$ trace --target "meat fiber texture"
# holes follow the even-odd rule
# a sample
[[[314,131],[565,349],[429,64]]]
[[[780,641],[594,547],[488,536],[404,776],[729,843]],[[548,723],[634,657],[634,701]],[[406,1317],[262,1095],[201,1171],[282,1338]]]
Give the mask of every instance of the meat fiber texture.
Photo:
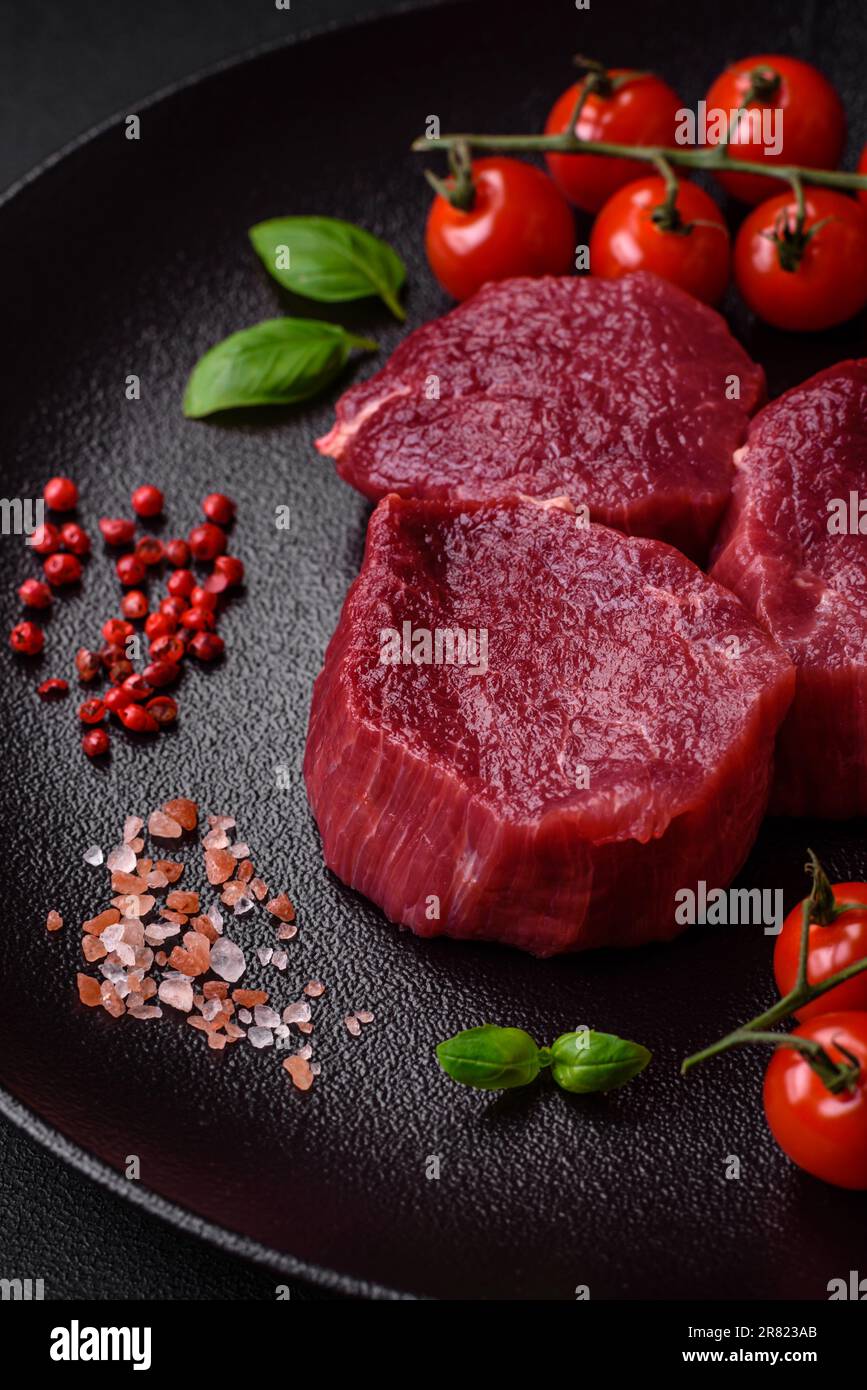
[[[766,808],[775,733],[792,697],[795,675],[788,659],[738,601],[673,548],[595,525],[580,526],[566,499],[544,503],[519,497],[478,504],[403,499],[389,494],[371,517],[363,566],[350,590],[314,690],[303,771],[328,866],[343,880],[379,905],[389,919],[418,933],[504,942],[541,956],[590,947],[634,945],[675,936],[675,890],[704,881],[724,887],[742,865]],[[467,637],[462,665],[459,632]]]
[[[588,508],[592,519],[626,532],[669,541],[700,562],[706,559],[733,481],[732,453],[745,440],[748,417],[764,398],[764,374],[731,336],[723,317],[657,276],[642,271],[617,280],[576,277],[521,278],[489,284],[464,305],[410,334],[378,374],[349,390],[338,402],[336,426],[316,443],[321,452],[335,459],[340,476],[370,499],[388,494],[478,501],[519,493],[542,498],[563,495]]]
[[[771,808],[775,813],[840,818],[867,814],[867,504],[859,519],[858,500],[867,503],[867,359],[844,362],[825,370],[766,406],[752,423],[746,447],[736,456],[737,474],[712,573],[738,595],[788,653],[797,669],[796,696],[780,735]]]

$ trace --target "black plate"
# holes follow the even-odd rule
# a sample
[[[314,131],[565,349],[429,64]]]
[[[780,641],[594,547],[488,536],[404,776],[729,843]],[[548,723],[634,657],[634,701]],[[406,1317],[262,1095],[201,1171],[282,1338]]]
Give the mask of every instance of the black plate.
[[[124,512],[131,485],[150,479],[167,491],[170,534],[190,526],[204,492],[224,486],[240,503],[234,549],[248,562],[249,590],[230,605],[224,668],[185,677],[182,726],[150,747],[118,734],[107,767],[89,766],[78,750],[74,699],[50,709],[36,701],[34,671],[3,655],[3,930],[0,934],[0,1073],[9,1112],[62,1152],[127,1192],[125,1157],[141,1156],[140,1200],[259,1257],[341,1289],[462,1297],[572,1297],[582,1283],[597,1297],[824,1297],[827,1280],[863,1265],[866,1200],[798,1174],[767,1137],[759,1103],[764,1056],[743,1051],[681,1082],[678,1059],[771,1000],[770,939],[756,929],[695,929],[669,948],[537,962],[511,951],[413,939],[326,873],[299,775],[311,685],[361,553],[368,509],[310,446],[331,419],[330,399],[302,411],[200,424],[185,422],[178,407],[184,378],[201,351],[230,331],[287,308],[311,315],[328,311],[282,298],[246,245],[246,227],[265,216],[306,211],[350,217],[387,236],[409,261],[411,325],[449,307],[424,268],[419,236],[429,193],[407,145],[432,112],[448,127],[534,129],[566,81],[573,50],[665,72],[693,103],[726,57],[781,48],[813,57],[841,86],[857,138],[867,135],[862,53],[849,37],[861,15],[859,1],[819,6],[666,4],[522,4],[440,7],[268,53],[177,91],[142,111],[142,140],[131,143],[115,123],[24,184],[0,213],[5,340],[4,493],[32,497],[49,474],[70,471],[82,483],[84,520]],[[124,816],[180,791],[235,814],[270,884],[289,887],[303,925],[285,978],[262,972],[282,999],[315,974],[329,982],[328,1006],[315,1038],[324,1073],[310,1094],[293,1093],[271,1052],[211,1053],[175,1019],[139,1025],[80,1008],[74,994],[79,920],[102,906],[102,877],[81,862],[86,844],[112,845]],[[438,1072],[431,1049],[455,1029],[488,1019],[525,1025],[541,1040],[584,1022],[642,1040],[656,1053],[651,1070],[624,1093],[574,1100],[544,1087],[496,1098],[459,1089]],[[745,884],[784,888],[788,907],[802,894],[805,844],[813,843],[837,878],[867,873],[863,826],[768,822],[742,877]],[[94,637],[117,592],[105,558],[95,555],[82,593],[57,601],[38,675],[67,674],[71,651]],[[863,345],[863,324],[826,337],[795,339],[755,329],[735,310],[734,326],[768,369],[774,392]],[[17,619],[13,588],[36,567],[13,537],[0,547],[4,631]],[[334,312],[393,348],[403,331],[372,301]],[[340,1024],[344,1010],[368,1005],[378,1022],[356,1042]],[[42,927],[48,907],[60,908],[69,926],[50,938]],[[248,947],[271,940],[268,927],[238,928]],[[142,400],[124,400],[126,374],[142,377]],[[275,506],[291,505],[289,536],[274,527]],[[725,1179],[728,1156],[741,1158],[741,1180]],[[425,1177],[431,1155],[440,1155],[440,1179]]]

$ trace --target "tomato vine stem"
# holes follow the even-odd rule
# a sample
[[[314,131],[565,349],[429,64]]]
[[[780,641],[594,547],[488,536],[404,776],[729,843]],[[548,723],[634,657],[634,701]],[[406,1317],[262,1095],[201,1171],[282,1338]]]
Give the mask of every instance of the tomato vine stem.
[[[820,1044],[785,1033],[768,1032],[769,1028],[849,979],[867,970],[867,958],[853,963],[817,984],[809,984],[808,977],[810,924],[827,925],[844,912],[864,905],[844,903],[834,904],[828,881],[815,854],[810,849],[807,869],[813,880],[811,892],[803,905],[798,970],[793,988],[772,1007],[704,1049],[686,1058],[681,1065],[681,1074],[685,1075],[694,1066],[733,1047],[758,1043],[797,1049],[832,1093],[851,1087],[859,1076],[858,1062],[851,1056],[848,1063],[835,1064]]]
[[[656,165],[663,159],[673,166],[711,172],[723,170],[775,178],[796,188],[798,182],[842,189],[867,189],[867,174],[732,159],[726,145],[695,148],[633,145],[581,139],[570,130],[558,135],[529,135],[513,134],[491,135],[466,133],[418,137],[411,146],[413,153],[447,152],[462,143],[472,150],[526,153],[588,154],[635,160]]]

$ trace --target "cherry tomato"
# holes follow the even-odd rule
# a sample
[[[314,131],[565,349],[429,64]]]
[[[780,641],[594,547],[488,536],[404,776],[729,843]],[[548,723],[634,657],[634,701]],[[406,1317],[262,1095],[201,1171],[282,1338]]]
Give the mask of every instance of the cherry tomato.
[[[590,270],[602,278],[617,278],[637,270],[650,270],[709,304],[716,304],[724,293],[729,277],[730,255],[728,230],[718,207],[709,195],[690,182],[679,183],[675,205],[675,225],[667,229],[660,219],[667,192],[665,179],[654,175],[626,185],[610,198],[596,218],[590,239]]]
[[[708,119],[714,110],[726,112],[727,124],[753,88],[759,95],[747,103],[747,110],[781,112],[780,116],[763,117],[772,140],[775,120],[782,147],[774,154],[766,153],[767,142],[758,128],[758,117],[747,118],[733,128],[729,147],[732,158],[762,163],[781,163],[818,168],[834,168],[839,163],[845,139],[845,112],[836,91],[819,71],[803,61],[783,55],[763,54],[743,59],[729,67],[712,84],[706,96]],[[719,173],[715,176],[730,195],[752,205],[779,192],[779,181],[755,175]],[[720,136],[711,127],[708,131],[708,144],[719,144]]]
[[[809,930],[809,947],[807,977],[810,984],[816,984],[859,960],[867,959],[867,883],[844,883],[835,885],[831,889],[835,903],[853,902],[864,905],[862,910],[847,911],[827,925],[812,923]],[[774,955],[774,975],[781,994],[786,995],[795,985],[800,949],[803,903],[788,914],[775,944]],[[867,1010],[867,970],[797,1010],[796,1018],[803,1020],[836,1011]]]
[[[574,265],[575,235],[572,212],[555,185],[541,170],[515,159],[489,158],[472,162],[472,176],[475,188],[474,206],[465,211],[455,207],[439,193],[430,208],[426,231],[426,252],[432,271],[443,288],[455,298],[462,301],[477,291],[483,283],[519,276],[563,275]]]
[[[862,152],[859,162],[857,172],[862,175],[867,175],[867,146],[865,146]],[[867,206],[867,189],[861,189],[857,191],[857,196],[862,205]]]
[[[631,78],[624,69],[611,69],[607,75],[616,85],[610,95],[592,90],[582,108],[575,132],[581,139],[630,144],[674,146],[678,114],[684,105],[672,88],[651,74],[637,74]],[[596,212],[618,188],[647,174],[647,165],[639,161],[596,155],[562,155],[548,152],[546,160],[551,175],[569,201],[587,211]],[[567,131],[579,94],[592,76],[568,88],[553,105],[545,125],[545,134],[561,134]],[[623,85],[617,86],[617,79],[626,77]]]
[[[836,1045],[841,1044],[858,1060],[861,1070],[853,1089],[832,1093],[798,1052],[786,1045],[777,1048],[767,1069],[764,1085],[764,1105],[768,1124],[778,1145],[800,1168],[833,1185],[854,1190],[867,1189],[867,1012],[829,1012],[798,1026],[793,1035],[819,1042],[834,1063],[848,1060]]]
[[[795,235],[797,207],[791,192],[765,202],[747,216],[736,237],[734,252],[734,274],[739,289],[748,306],[762,319],[779,328],[797,331],[817,331],[840,324],[857,314],[867,302],[867,211],[851,198],[831,190],[812,188],[806,190],[804,233],[828,219],[806,242],[800,260],[790,269],[784,268],[774,234],[784,228],[788,237]]]

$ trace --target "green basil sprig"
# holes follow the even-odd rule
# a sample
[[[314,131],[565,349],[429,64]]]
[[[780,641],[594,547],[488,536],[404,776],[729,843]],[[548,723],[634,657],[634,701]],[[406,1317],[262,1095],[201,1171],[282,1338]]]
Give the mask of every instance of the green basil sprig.
[[[543,1068],[549,1068],[556,1085],[572,1093],[605,1092],[624,1085],[645,1068],[651,1059],[651,1053],[644,1047],[616,1036],[587,1029],[561,1035],[550,1048],[539,1048],[532,1037],[523,1030],[486,1024],[459,1033],[436,1046],[436,1056],[443,1070],[455,1081],[482,1090],[509,1089],[524,1086],[533,1081]]]
[[[302,401],[327,386],[344,366],[353,348],[376,352],[378,346],[374,341],[351,334],[338,325],[316,320],[293,318],[278,318],[264,321],[254,326],[232,334],[203,355],[192,371],[186,387],[183,407],[186,417],[199,418],[220,410],[259,405],[285,405]]]
[[[340,219],[313,216],[303,217],[294,216],[266,220],[250,228],[249,235],[253,246],[269,273],[285,288],[297,294],[322,302],[335,303],[378,295],[399,320],[403,321],[406,316],[397,296],[406,278],[406,266],[388,244],[361,228]]]

